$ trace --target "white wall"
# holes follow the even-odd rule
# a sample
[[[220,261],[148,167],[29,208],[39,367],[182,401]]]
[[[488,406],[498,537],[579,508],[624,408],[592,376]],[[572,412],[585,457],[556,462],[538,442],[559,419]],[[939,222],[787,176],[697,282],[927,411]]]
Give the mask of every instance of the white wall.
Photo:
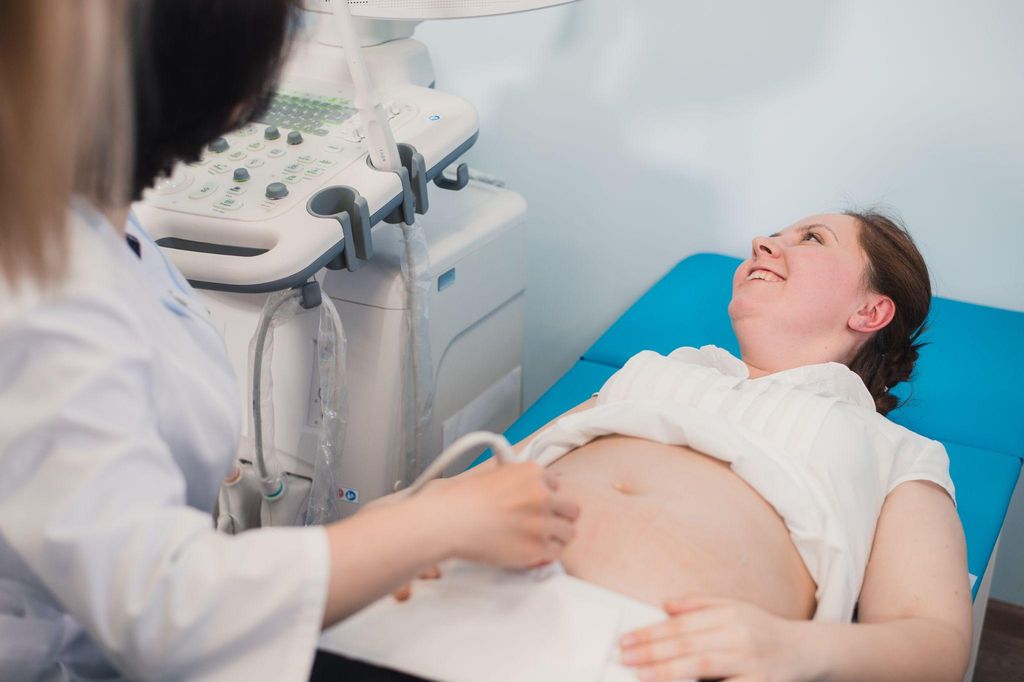
[[[772,232],[809,213],[881,202],[899,210],[931,266],[937,295],[1024,311],[1024,276],[1014,273],[1024,254],[1024,221],[1018,201],[1024,187],[1024,4],[1016,0],[902,0],[585,0],[574,5],[523,15],[422,25],[416,35],[431,47],[439,88],[468,97],[481,111],[481,137],[468,159],[474,166],[502,176],[531,202],[525,389],[528,403],[541,394],[630,303],[679,259],[700,249],[743,255],[753,235]],[[993,591],[994,596],[1024,605],[1024,500],[1019,493],[1007,525]]]

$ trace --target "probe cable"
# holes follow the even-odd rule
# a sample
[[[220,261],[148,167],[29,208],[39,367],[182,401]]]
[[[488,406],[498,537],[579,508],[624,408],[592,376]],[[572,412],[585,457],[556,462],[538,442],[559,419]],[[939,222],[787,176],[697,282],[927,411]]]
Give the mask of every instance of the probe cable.
[[[507,464],[515,462],[517,458],[508,440],[501,435],[485,431],[470,432],[458,439],[438,456],[411,485],[403,491],[405,495],[410,496],[418,492],[431,480],[438,477],[446,467],[462,455],[471,450],[484,446],[491,448],[495,459],[499,464]]]

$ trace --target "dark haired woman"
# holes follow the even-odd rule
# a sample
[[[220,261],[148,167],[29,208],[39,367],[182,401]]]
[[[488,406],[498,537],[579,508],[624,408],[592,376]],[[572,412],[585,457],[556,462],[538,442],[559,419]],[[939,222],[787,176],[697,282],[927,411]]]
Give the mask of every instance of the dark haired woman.
[[[137,224],[126,225],[130,199],[176,160],[194,158],[211,138],[244,120],[266,94],[284,45],[290,3],[283,0],[171,0],[67,3],[44,0],[0,4],[0,171],[0,456],[0,680],[307,680],[321,629],[399,586],[439,559],[454,556],[519,568],[553,560],[571,536],[577,510],[536,463],[514,464],[489,474],[429,486],[411,500],[383,506],[327,527],[259,529],[233,537],[215,533],[210,516],[220,482],[230,467],[237,444],[240,400],[223,345],[198,297]],[[119,105],[129,87],[120,24],[124,7],[132,8],[137,90],[137,150],[133,182],[123,181],[131,166],[103,143],[123,141],[131,108]],[[98,174],[121,179],[100,193],[85,182]],[[107,97],[109,84],[122,98]]]
[[[671,617],[623,638],[622,663],[637,667],[641,679],[814,680],[961,680],[968,662],[971,639],[971,604],[963,534],[955,509],[946,453],[942,445],[908,431],[882,416],[897,404],[889,389],[911,376],[932,295],[925,263],[906,231],[885,216],[872,212],[811,216],[774,235],[754,239],[750,257],[736,269],[729,311],[742,359],[716,347],[679,349],[666,357],[647,351],[634,356],[592,399],[525,442],[526,453],[558,476],[561,487],[579,501],[583,514],[561,561],[569,574],[662,609]]]

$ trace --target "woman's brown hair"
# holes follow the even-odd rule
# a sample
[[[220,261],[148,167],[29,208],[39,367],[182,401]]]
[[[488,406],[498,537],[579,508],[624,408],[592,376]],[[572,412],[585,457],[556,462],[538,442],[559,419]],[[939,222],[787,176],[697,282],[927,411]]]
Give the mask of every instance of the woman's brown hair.
[[[924,260],[908,231],[897,219],[877,210],[843,212],[859,222],[859,242],[867,257],[868,265],[865,274],[866,286],[872,291],[889,297],[894,301],[895,313],[892,321],[859,349],[849,367],[861,377],[874,399],[877,411],[884,415],[900,404],[890,390],[897,384],[910,379],[920,350],[925,344],[920,341],[932,299],[930,276]]]
[[[41,287],[60,278],[66,250],[66,216],[72,193],[78,193],[100,207],[127,203],[131,145],[129,71],[124,36],[125,0],[0,0],[0,283],[16,288],[28,280]]]

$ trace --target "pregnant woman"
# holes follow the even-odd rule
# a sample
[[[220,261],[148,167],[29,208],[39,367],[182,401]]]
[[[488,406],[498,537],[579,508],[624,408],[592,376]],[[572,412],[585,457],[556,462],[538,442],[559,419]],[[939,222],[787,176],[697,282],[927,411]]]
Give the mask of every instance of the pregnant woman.
[[[927,267],[906,231],[878,212],[811,216],[778,233],[753,240],[751,256],[736,269],[729,311],[741,351],[741,360],[716,347],[681,348],[666,357],[647,351],[635,355],[595,396],[520,445],[526,455],[558,474],[562,490],[578,501],[582,511],[574,538],[561,561],[568,574],[666,609],[668,620],[622,637],[621,659],[646,680],[701,678],[796,680],[960,680],[967,665],[971,638],[970,597],[964,545],[944,448],[889,421],[883,416],[897,404],[889,389],[911,375],[931,297]]]

